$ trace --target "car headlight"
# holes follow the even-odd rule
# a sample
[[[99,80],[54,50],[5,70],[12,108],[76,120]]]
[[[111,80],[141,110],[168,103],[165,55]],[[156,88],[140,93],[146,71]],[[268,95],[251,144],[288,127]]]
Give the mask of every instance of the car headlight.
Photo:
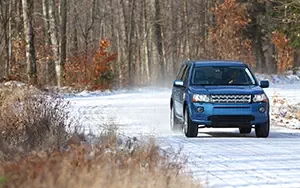
[[[210,100],[209,95],[205,95],[195,94],[194,93],[192,101],[195,102],[209,102]]]
[[[268,102],[268,99],[266,95],[264,94],[256,94],[258,95],[254,95],[253,100],[253,102]]]

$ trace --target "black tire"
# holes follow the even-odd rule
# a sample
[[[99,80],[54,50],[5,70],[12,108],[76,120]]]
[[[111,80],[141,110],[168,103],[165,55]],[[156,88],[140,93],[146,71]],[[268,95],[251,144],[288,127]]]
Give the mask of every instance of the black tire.
[[[186,106],[185,110],[184,123],[183,127],[183,131],[185,135],[185,136],[190,138],[193,137],[197,137],[198,133],[198,125],[194,123],[191,121],[188,108]]]
[[[251,127],[241,127],[239,128],[240,134],[250,134],[251,132]]]
[[[255,126],[256,137],[263,138],[267,138],[269,136],[270,126],[270,121],[268,120],[267,122],[263,124],[259,124]]]
[[[175,114],[175,110],[173,105],[171,108],[170,115],[170,126],[171,130],[175,132],[179,132],[182,128],[182,125],[178,119]]]

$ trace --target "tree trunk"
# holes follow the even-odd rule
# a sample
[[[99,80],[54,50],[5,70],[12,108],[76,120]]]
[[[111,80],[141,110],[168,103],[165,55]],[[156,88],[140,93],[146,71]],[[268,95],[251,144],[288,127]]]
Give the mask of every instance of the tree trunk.
[[[113,0],[110,0],[109,9],[110,7],[110,14],[111,30],[111,35],[112,49],[113,53],[116,53],[118,51],[117,47],[118,48],[117,44],[118,44],[116,35],[117,31],[115,23],[116,23],[116,16],[115,16],[116,14],[114,10],[118,7],[114,7],[114,5]],[[114,75],[116,75],[118,67],[118,62],[113,64],[113,71]]]
[[[66,33],[67,19],[67,1],[65,0],[60,0],[60,46],[61,44],[60,53],[59,63],[60,64],[56,65],[57,78],[58,86],[62,86],[63,85],[64,77],[64,66],[66,58],[67,37]]]
[[[294,53],[294,58],[293,73],[296,74],[297,74],[298,70],[299,72],[300,60],[300,49],[296,49]]]
[[[10,59],[9,50],[10,32],[9,28],[10,20],[10,12],[9,8],[11,5],[10,1],[8,6],[7,2],[3,1],[0,0],[0,18],[2,29],[3,35],[1,33],[0,36],[3,36],[4,41],[4,77],[8,79],[9,77],[9,69]],[[0,43],[1,45],[1,40]],[[1,28],[0,30],[1,32]]]
[[[185,57],[186,59],[190,59],[191,58],[190,51],[189,35],[189,29],[185,29],[184,32],[185,30]],[[184,0],[184,9],[183,7],[184,13],[184,27],[187,28],[188,28],[188,20],[189,22],[188,15],[188,0]]]
[[[78,18],[77,5],[77,0],[74,0],[74,7],[73,7],[75,17],[74,15],[74,17],[72,29],[73,29],[73,43],[72,52],[75,57],[79,56],[78,55],[79,48],[78,45],[78,38],[77,23]]]
[[[260,72],[261,73],[263,69],[264,70],[266,62],[264,54],[262,40],[261,25],[261,21],[259,16],[256,17],[255,34],[255,45],[256,63],[256,71]]]
[[[36,65],[36,58],[34,42],[33,20],[34,3],[33,0],[22,0],[23,12],[24,26],[24,30],[26,42],[26,50],[27,64],[27,68],[28,82],[31,84],[35,85],[37,84]]]
[[[210,0],[204,0],[204,13],[205,11],[204,16],[204,34],[203,41],[204,39],[203,45],[204,43],[203,48],[205,56],[206,59],[213,58],[217,58],[215,57],[210,57],[213,56],[209,53],[208,52],[208,32],[209,34],[208,27],[208,16],[209,18],[208,13],[209,15],[208,6],[208,1]]]
[[[8,29],[8,45],[7,50],[8,50],[7,54],[8,52],[8,57],[6,66],[6,70],[8,73],[8,77],[11,73],[11,69],[12,55],[12,2],[9,2],[9,12]]]
[[[86,14],[86,21],[84,25],[85,25],[83,33],[85,48],[85,55],[88,63],[91,59],[91,54],[89,54],[90,44],[90,31],[93,29],[95,20],[95,13],[96,0],[93,0],[92,3],[91,12]]]
[[[178,55],[177,51],[178,47],[178,38],[174,36],[178,35],[178,33],[176,32],[173,33],[175,34],[171,36],[172,41],[171,52],[171,61],[172,71],[172,75],[175,75],[177,72],[177,63],[178,61],[174,59],[177,59],[177,55]],[[172,17],[171,26],[172,31],[177,31],[178,25],[178,14],[176,10],[176,6],[177,7],[174,1],[172,1],[171,8],[171,19]]]
[[[143,18],[142,16],[143,24],[143,39],[144,55],[145,58],[144,63],[144,68],[146,75],[146,83],[149,83],[150,79],[149,68],[149,57],[148,42],[147,37],[148,33],[147,20],[147,13],[146,4],[146,0],[143,0]]]
[[[159,60],[161,76],[161,79],[162,81],[165,77],[165,67],[163,47],[163,37],[162,33],[161,18],[161,13],[160,0],[155,0],[155,27],[156,45],[159,56]]]
[[[44,31],[45,43],[47,46],[51,46],[51,39],[49,31],[49,24],[50,26],[49,19],[49,0],[43,0],[43,13],[44,27]],[[52,76],[51,76],[54,71],[55,67],[53,66],[54,64],[55,63],[50,60],[47,62],[46,69],[47,74],[46,77],[46,81],[49,85],[51,82],[51,80]]]
[[[7,24],[6,20],[4,24],[3,25],[4,35],[4,39],[5,55],[5,71],[4,76],[7,80],[9,77],[9,61],[10,63],[9,54],[9,37]]]
[[[49,0],[49,30],[52,46],[53,58],[54,62],[53,66],[55,66],[55,70],[55,72],[53,69],[53,75],[56,80],[55,80],[57,85],[58,85],[60,73],[60,69],[56,69],[58,66],[58,68],[60,67],[59,62],[59,47],[57,34],[56,25],[56,19],[55,8],[56,10],[55,1],[53,0]]]
[[[16,21],[16,29],[17,33],[21,33],[21,31],[22,31],[24,27],[23,27],[22,12],[22,4],[21,0],[16,0],[17,4],[16,2],[16,10],[17,8],[16,12],[17,16]]]
[[[134,44],[133,39],[134,41],[135,27],[135,12],[136,0],[132,0],[130,8],[131,9],[130,20],[129,40],[128,51],[128,58],[129,76],[129,85],[134,85],[135,77],[134,73],[135,67],[133,62],[134,62],[133,52],[134,50]]]
[[[51,42],[49,30],[49,0],[43,0],[43,12],[44,28],[44,32],[46,44],[49,45],[51,44]]]
[[[123,84],[123,75],[122,70],[123,72],[122,68],[121,57],[122,54],[121,53],[120,41],[121,41],[120,39],[119,32],[117,32],[117,58],[118,72],[119,86],[120,88]]]
[[[273,48],[271,32],[270,30],[267,30],[267,33],[265,35],[265,40],[266,38],[264,45],[265,43],[264,48],[265,59],[266,61],[267,73],[272,74],[270,73],[275,73],[276,71],[274,64],[273,65],[274,60],[273,56],[274,52],[274,48]],[[267,1],[266,4],[266,14],[270,14],[272,11],[272,9],[271,2]],[[271,23],[271,21],[269,17],[266,17],[265,23],[266,25],[270,25]]]
[[[117,59],[118,75],[118,81],[119,79],[118,86],[121,87],[122,87],[123,83],[123,78],[122,61],[121,63],[122,58],[121,58],[122,56],[121,41],[120,37],[121,38],[120,34],[121,36],[120,26],[118,26],[118,28],[116,32],[117,42]],[[121,13],[122,12],[118,11],[117,12],[118,17],[117,22],[120,23],[121,23]],[[118,7],[120,7],[119,3],[117,3],[117,9],[119,10],[120,8]]]

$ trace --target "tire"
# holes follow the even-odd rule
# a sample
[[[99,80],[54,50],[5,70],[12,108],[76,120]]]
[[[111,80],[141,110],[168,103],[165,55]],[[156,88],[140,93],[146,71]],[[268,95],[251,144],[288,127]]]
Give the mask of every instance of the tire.
[[[198,125],[192,122],[189,115],[189,111],[187,107],[185,109],[185,116],[184,120],[183,131],[186,137],[190,138],[195,137],[197,137],[198,133]]]
[[[175,110],[173,105],[171,108],[170,115],[170,126],[171,130],[175,132],[179,132],[182,128],[182,125],[178,119],[175,114]]]
[[[250,134],[251,132],[251,127],[241,127],[239,128],[240,134]]]
[[[259,124],[255,126],[255,129],[256,137],[261,138],[267,138],[269,136],[270,126],[270,121],[268,120],[267,122],[263,124]]]

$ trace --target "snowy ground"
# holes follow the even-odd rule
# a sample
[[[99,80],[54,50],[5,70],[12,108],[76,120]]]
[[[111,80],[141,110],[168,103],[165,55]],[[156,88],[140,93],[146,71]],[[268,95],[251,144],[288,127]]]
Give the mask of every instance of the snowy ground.
[[[72,105],[72,117],[79,117],[79,124],[84,126],[85,130],[95,133],[100,131],[102,126],[107,126],[113,122],[119,126],[119,133],[131,136],[147,136],[152,135],[156,137],[160,145],[164,148],[172,148],[176,149],[183,148],[182,153],[188,156],[189,161],[188,165],[192,172],[194,177],[199,180],[208,187],[300,187],[300,130],[286,128],[284,123],[278,126],[281,120],[273,118],[270,137],[266,139],[262,139],[256,138],[253,132],[249,135],[240,135],[237,129],[200,129],[198,138],[189,139],[178,133],[172,133],[169,128],[169,107],[170,89],[159,89],[149,88],[126,92],[128,91],[109,93],[87,93],[71,97],[69,97]],[[293,106],[300,102],[300,85],[274,85],[266,91],[272,102],[275,93],[282,97],[287,99],[289,104]],[[294,125],[300,127],[299,122],[294,118]],[[279,109],[275,104],[274,108]],[[282,115],[281,119],[286,120]],[[294,126],[286,125],[289,128]]]

